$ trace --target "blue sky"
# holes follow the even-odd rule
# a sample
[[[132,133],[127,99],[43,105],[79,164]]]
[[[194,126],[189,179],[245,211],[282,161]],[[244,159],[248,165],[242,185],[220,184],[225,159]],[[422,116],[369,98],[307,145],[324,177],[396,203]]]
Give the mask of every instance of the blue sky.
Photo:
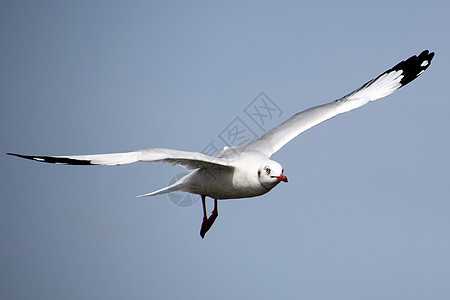
[[[279,185],[267,195],[251,199],[219,202],[219,217],[203,241],[199,235],[202,213],[200,202],[184,208],[174,205],[167,195],[138,199],[134,197],[166,186],[183,169],[161,164],[138,164],[116,167],[54,166],[0,155],[0,239],[0,298],[5,299],[267,299],[279,298],[328,299],[448,299],[450,295],[450,219],[448,114],[450,107],[447,95],[449,61],[450,4],[446,1],[381,1],[372,2],[348,1],[274,2],[126,1],[1,1],[0,6],[0,152],[49,155],[108,153],[155,147],[202,151],[238,117],[259,135],[263,132],[245,115],[245,109],[263,91],[282,111],[273,121],[280,122],[298,111],[339,98],[402,60],[427,48],[437,53],[432,65],[419,79],[387,98],[316,126],[295,139],[272,157],[283,165],[290,183]]]

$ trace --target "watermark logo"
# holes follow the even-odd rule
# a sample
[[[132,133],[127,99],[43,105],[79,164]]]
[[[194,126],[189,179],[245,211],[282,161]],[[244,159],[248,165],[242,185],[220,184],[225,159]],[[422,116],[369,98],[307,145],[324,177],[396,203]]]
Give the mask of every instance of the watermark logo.
[[[283,113],[281,109],[263,92],[262,92],[243,110],[249,118],[264,132],[279,124],[279,119]]]
[[[170,192],[168,195],[170,200],[175,206],[183,208],[189,207],[195,204],[200,198],[200,196],[195,194],[188,193],[180,191],[173,191],[175,192]],[[177,174],[176,176],[172,177],[170,181],[169,180],[169,185],[173,184],[177,181],[181,179],[183,177],[188,174],[188,172],[184,172],[184,173]]]
[[[223,130],[218,133],[217,137],[210,141],[203,149],[201,153],[210,156],[214,156],[225,147],[240,146],[246,144],[255,139],[268,130],[279,124],[283,111],[262,91],[258,96],[245,107],[243,111],[230,122]],[[177,192],[172,192],[168,194],[170,200],[176,207],[189,207],[193,205],[202,198],[198,195],[179,191]],[[175,176],[170,180],[169,185],[175,183],[189,172],[185,172]]]
[[[225,145],[229,147],[236,146],[240,146],[248,143],[254,139],[258,137],[246,123],[244,123],[240,117],[236,117],[218,136]]]

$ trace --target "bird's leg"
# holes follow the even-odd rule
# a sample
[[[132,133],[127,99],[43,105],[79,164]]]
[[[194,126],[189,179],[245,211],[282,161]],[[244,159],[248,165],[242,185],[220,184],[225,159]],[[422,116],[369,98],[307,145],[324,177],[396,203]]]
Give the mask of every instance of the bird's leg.
[[[207,228],[208,219],[206,209],[206,196],[202,195],[201,194],[202,199],[203,213],[203,221],[201,227],[200,234],[203,239],[205,235],[209,228]]]
[[[208,217],[207,219],[206,206],[205,200],[206,202],[206,196],[202,196],[204,195],[200,196],[202,197],[203,215],[204,215],[203,218],[203,223],[207,221]]]
[[[212,224],[215,220],[217,218],[218,214],[217,199],[214,199],[214,208],[210,217],[210,219],[213,219],[211,224],[212,226]]]
[[[206,196],[202,195],[202,199],[203,211],[204,215],[200,233],[200,234],[203,239],[206,233],[212,226],[214,222],[218,215],[217,203],[217,199],[214,199],[214,208],[210,217],[209,218],[207,217],[206,208]]]

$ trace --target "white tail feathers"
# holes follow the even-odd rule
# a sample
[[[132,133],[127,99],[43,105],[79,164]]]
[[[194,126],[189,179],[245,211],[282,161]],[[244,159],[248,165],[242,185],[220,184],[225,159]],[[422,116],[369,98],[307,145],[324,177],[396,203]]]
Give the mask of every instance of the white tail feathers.
[[[164,194],[180,190],[181,189],[187,185],[186,183],[180,183],[176,182],[176,183],[166,187],[153,192],[141,195],[135,196],[138,198],[144,197],[153,196]]]

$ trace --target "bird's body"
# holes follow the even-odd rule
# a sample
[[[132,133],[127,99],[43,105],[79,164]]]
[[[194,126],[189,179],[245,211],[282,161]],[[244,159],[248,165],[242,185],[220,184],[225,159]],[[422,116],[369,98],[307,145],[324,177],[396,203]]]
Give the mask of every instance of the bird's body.
[[[268,176],[265,170],[263,175],[259,170],[267,166],[276,174],[282,174],[281,166],[277,163],[266,159],[257,153],[246,153],[244,152],[231,162],[229,167],[204,168],[195,170],[182,178],[177,182],[186,184],[179,190],[196,194],[208,196],[212,198],[220,200],[227,199],[248,198],[262,195],[268,192],[278,184],[281,180],[265,178],[263,176]],[[235,148],[227,148],[230,152],[235,150]]]
[[[217,199],[229,199],[255,197],[268,192],[282,181],[288,182],[280,164],[269,158],[291,140],[303,132],[324,121],[389,95],[416,78],[428,68],[434,56],[433,52],[426,50],[417,56],[413,56],[406,60],[399,63],[353,92],[335,101],[307,109],[296,114],[284,122],[248,144],[237,147],[226,148],[213,157],[199,153],[167,149],[153,148],[122,153],[87,155],[63,156],[33,156],[7,153],[20,157],[48,163],[80,165],[116,165],[127,164],[140,161],[155,162],[163,162],[181,166],[191,172],[170,186],[141,196],[153,196],[176,191],[182,191],[201,195],[202,199],[204,215],[200,236],[204,237],[218,215],[217,206]],[[208,218],[206,214],[205,201],[206,196],[216,199],[212,215]]]

